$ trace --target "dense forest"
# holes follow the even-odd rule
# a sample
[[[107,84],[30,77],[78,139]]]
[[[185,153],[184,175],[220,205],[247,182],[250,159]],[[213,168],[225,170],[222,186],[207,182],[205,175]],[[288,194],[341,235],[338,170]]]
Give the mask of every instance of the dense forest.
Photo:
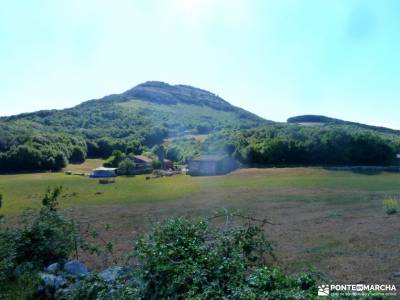
[[[400,135],[400,130],[397,130],[379,126],[375,126],[354,122],[346,121],[339,119],[318,115],[304,115],[292,117],[287,120],[288,123],[295,123],[300,124],[304,123],[313,124],[323,124],[348,125],[355,126],[361,128],[375,131],[383,133],[393,134]]]
[[[400,148],[400,136],[384,134],[346,125],[306,126],[282,124],[278,125],[272,125],[254,129],[236,131],[226,130],[211,135],[206,141],[203,146],[204,151],[217,152],[224,151],[243,163],[248,164],[273,165],[384,165],[395,163],[396,154]]]
[[[174,86],[159,82],[147,82],[121,94],[111,95],[98,100],[90,100],[70,109],[43,111],[0,118],[0,172],[10,172],[51,170],[56,171],[65,167],[68,162],[79,163],[90,157],[108,158],[116,149],[126,154],[156,153],[160,144],[164,146],[166,157],[176,162],[185,163],[191,158],[202,153],[225,152],[244,164],[281,165],[294,165],[298,164],[315,165],[382,165],[394,163],[395,154],[400,152],[400,135],[396,130],[385,129],[318,116],[306,116],[289,119],[290,123],[275,123],[261,118],[240,108],[233,106],[215,94],[192,87],[179,85]],[[318,126],[305,126],[291,123],[312,122],[323,123]],[[200,135],[205,138],[199,140],[195,137]]]

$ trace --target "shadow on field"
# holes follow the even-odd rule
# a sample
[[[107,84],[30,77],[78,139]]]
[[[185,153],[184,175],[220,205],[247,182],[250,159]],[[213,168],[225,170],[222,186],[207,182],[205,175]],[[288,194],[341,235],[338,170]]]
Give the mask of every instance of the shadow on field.
[[[383,172],[398,173],[400,172],[400,167],[398,166],[343,166],[339,167],[323,167],[323,169],[331,171],[348,171],[356,174],[367,175],[377,175],[383,173]]]

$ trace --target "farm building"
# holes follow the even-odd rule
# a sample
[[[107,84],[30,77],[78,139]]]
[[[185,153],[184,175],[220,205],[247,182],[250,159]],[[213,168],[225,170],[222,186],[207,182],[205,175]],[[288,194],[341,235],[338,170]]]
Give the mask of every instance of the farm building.
[[[153,160],[150,158],[146,156],[140,155],[135,155],[130,157],[134,163],[135,165],[135,174],[142,174],[151,173],[153,170]]]
[[[116,175],[116,168],[112,168],[101,167],[94,169],[93,168],[93,172],[89,175],[91,178],[106,178],[115,177]]]
[[[153,162],[154,161],[150,158],[142,155],[135,155],[132,157],[134,162],[136,166],[136,168],[152,168]]]
[[[172,169],[174,168],[173,163],[171,160],[165,159],[163,161],[163,169],[168,170],[168,169]]]
[[[140,169],[148,169],[153,168],[153,161],[151,158],[141,155],[134,155],[133,158],[133,160],[135,164],[135,168]],[[167,170],[169,169],[173,169],[173,163],[171,160],[165,159],[164,159],[162,164],[162,168]]]
[[[191,160],[188,164],[188,174],[194,176],[220,175],[229,173],[237,168],[237,164],[235,160],[226,155],[204,155],[197,158]]]

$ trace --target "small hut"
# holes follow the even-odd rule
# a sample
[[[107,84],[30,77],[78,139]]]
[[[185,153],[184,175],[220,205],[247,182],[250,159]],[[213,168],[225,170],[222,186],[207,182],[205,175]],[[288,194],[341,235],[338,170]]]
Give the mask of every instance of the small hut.
[[[89,176],[92,178],[109,178],[117,176],[116,171],[118,169],[114,168],[98,167],[100,168],[93,169],[93,171]]]
[[[203,155],[197,158],[190,160],[188,164],[188,174],[192,176],[202,176],[221,175],[226,174],[236,169],[238,166],[236,161],[227,155],[213,154],[215,155]]]

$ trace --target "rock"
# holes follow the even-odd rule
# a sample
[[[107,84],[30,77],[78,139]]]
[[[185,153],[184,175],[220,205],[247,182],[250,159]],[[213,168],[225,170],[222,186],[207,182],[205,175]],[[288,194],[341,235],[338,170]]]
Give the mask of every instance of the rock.
[[[51,273],[55,273],[60,270],[60,266],[61,267],[59,263],[52,263],[54,264],[50,264],[45,270],[47,272]]]
[[[86,266],[79,261],[77,260],[73,260],[66,263],[65,262],[64,268],[65,272],[66,272],[73,275],[80,275],[84,276],[89,274],[89,272]]]
[[[98,276],[107,282],[113,282],[117,280],[124,272],[124,268],[117,266],[113,266],[115,267],[111,267],[99,273]]]
[[[53,287],[56,289],[57,289],[66,285],[67,283],[66,279],[62,276],[56,276],[52,274],[44,273],[39,273],[39,276],[41,280],[45,287]]]

